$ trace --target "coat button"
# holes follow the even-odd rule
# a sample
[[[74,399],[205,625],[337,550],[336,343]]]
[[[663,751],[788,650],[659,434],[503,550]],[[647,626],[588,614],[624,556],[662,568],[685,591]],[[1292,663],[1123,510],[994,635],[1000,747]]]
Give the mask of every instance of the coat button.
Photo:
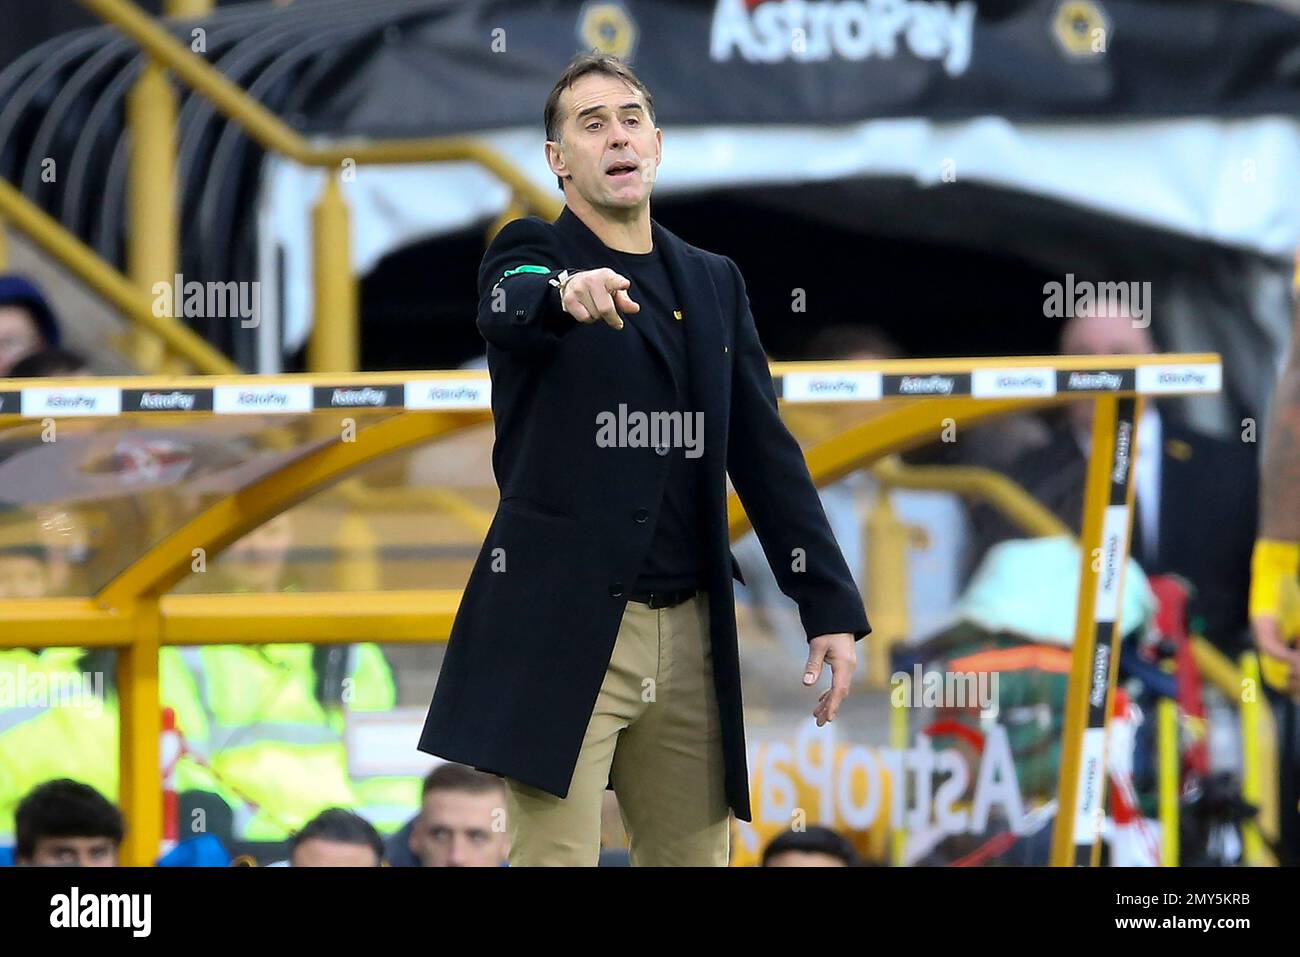
[[[624,586],[622,582],[614,582],[609,587],[609,593],[611,597],[616,598],[622,597],[624,592]]]
[[[655,453],[660,456],[666,456],[669,452],[668,446],[664,445],[660,445],[655,447]]]
[[[648,509],[640,508],[635,511],[633,516],[636,523],[641,524],[647,522],[649,515]]]

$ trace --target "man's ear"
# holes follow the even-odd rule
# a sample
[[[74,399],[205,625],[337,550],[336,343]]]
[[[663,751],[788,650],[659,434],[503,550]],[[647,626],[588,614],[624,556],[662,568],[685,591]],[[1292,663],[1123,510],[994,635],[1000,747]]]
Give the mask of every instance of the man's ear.
[[[548,165],[553,173],[563,179],[567,179],[569,175],[567,171],[567,163],[564,158],[562,144],[555,141],[545,141],[545,152]]]
[[[419,850],[417,846],[417,837],[422,823],[418,816],[415,823],[408,834],[408,848],[418,859],[419,855]]]

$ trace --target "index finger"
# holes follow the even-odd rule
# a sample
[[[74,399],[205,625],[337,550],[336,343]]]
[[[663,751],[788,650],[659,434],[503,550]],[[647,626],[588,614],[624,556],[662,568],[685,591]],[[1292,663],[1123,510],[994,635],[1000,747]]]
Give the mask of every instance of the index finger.
[[[623,321],[618,313],[613,299],[606,290],[597,287],[594,298],[600,317],[606,324],[615,329],[622,329]]]

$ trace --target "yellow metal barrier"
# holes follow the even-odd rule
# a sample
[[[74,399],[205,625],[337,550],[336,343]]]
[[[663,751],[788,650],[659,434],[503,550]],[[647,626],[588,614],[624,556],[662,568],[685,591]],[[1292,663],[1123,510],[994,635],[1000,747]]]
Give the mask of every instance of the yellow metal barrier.
[[[918,489],[953,492],[968,501],[986,501],[1032,536],[1072,535],[1069,528],[1014,481],[992,470],[963,466],[906,466],[894,455],[875,463],[871,470],[882,489],[867,519],[867,588],[874,630],[868,649],[867,685],[881,689],[888,684],[888,664],[893,646],[907,638],[910,629],[907,606],[910,584],[907,578],[907,557],[910,546],[910,530],[896,518],[889,496],[894,488]]]
[[[158,133],[164,125],[174,128],[174,107],[160,69],[168,70],[265,149],[305,165],[338,172],[346,163],[359,165],[464,161],[477,163],[510,187],[514,198],[503,215],[493,225],[493,232],[528,208],[552,220],[560,213],[562,201],[536,186],[486,143],[466,136],[389,141],[350,140],[324,144],[311,143],[171,35],[129,0],[79,0],[85,7],[131,39],[151,59],[136,95],[151,107],[130,113],[134,150],[140,149],[140,168],[174,169],[174,144]],[[336,175],[328,175],[314,215],[315,298],[316,314],[308,356],[313,371],[350,371],[358,368],[358,327],[356,281],[351,262],[346,206]],[[165,230],[174,249],[175,225],[159,195],[170,185],[174,205],[174,176],[149,183],[132,181],[133,235],[144,234],[133,242],[157,241]],[[176,2],[179,16],[201,12],[202,2]],[[163,250],[147,265],[151,272],[162,262]]]
[[[144,292],[152,292],[156,283],[172,284],[179,270],[179,217],[177,206],[176,138],[177,109],[176,96],[162,69],[153,63],[147,63],[126,99],[126,115],[131,134],[128,193],[132,209],[127,254],[129,276]],[[150,370],[162,368],[163,358],[161,344],[157,339],[140,335],[138,329],[131,350],[138,369]]]
[[[907,466],[898,459],[890,456],[873,467],[872,473],[885,487],[950,491],[969,501],[986,501],[1031,536],[1051,536],[1072,534],[1069,527],[1029,494],[1013,480],[990,469],[970,466]]]
[[[7,221],[30,238],[49,255],[59,261],[101,297],[122,313],[128,320],[159,338],[173,354],[185,360],[199,373],[215,375],[237,373],[239,369],[220,352],[183,325],[154,315],[148,290],[143,290],[105,262],[79,240],[5,181],[0,178],[0,223]]]
[[[1158,798],[1158,815],[1161,826],[1161,866],[1172,867],[1178,865],[1180,846],[1179,842],[1181,779],[1179,743],[1179,718],[1177,701],[1162,697],[1157,704]],[[1163,667],[1166,672],[1172,674],[1174,670],[1173,663],[1167,661]]]
[[[1054,866],[1098,865],[1100,853],[1100,830],[1104,805],[1107,732],[1113,705],[1121,631],[1118,613],[1108,629],[1097,627],[1099,578],[1103,570],[1114,579],[1106,584],[1117,601],[1122,596],[1135,484],[1128,479],[1137,450],[1135,422],[1140,421],[1143,400],[1135,398],[1131,409],[1122,409],[1118,396],[1099,397],[1094,404],[1091,452],[1088,464],[1081,543],[1081,584],[1062,739],[1058,810],[1054,823],[1051,860]],[[1120,457],[1116,439],[1125,420],[1129,425],[1122,483],[1125,509],[1122,530],[1113,530],[1103,549],[1103,531]],[[1099,649],[1109,647],[1108,655]]]
[[[352,642],[364,634],[388,642],[445,640],[460,596],[458,591],[189,595],[165,594],[192,570],[193,550],[202,548],[210,561],[251,529],[383,456],[489,420],[485,391],[477,407],[438,411],[406,406],[356,429],[353,441],[320,442],[330,429],[307,429],[310,449],[241,489],[211,504],[150,547],[89,598],[8,599],[0,602],[1,646],[116,646],[126,650],[119,663],[123,736],[122,801],[132,820],[126,863],[147,864],[153,859],[161,836],[157,648],[170,643]],[[1073,842],[1076,802],[1085,755],[1093,768],[1104,767],[1105,723],[1085,730],[1089,692],[1102,693],[1108,707],[1114,684],[1114,655],[1104,662],[1099,685],[1093,679],[1096,596],[1100,587],[1117,590],[1126,552],[1129,511],[1107,527],[1105,560],[1094,566],[1094,557],[1103,555],[1102,519],[1116,466],[1110,452],[1131,442],[1138,400],[1132,392],[1012,398],[888,399],[877,414],[807,448],[806,459],[819,486],[839,479],[866,460],[933,441],[937,423],[945,419],[966,424],[995,415],[1080,398],[1095,400],[1094,458],[1090,467],[1083,545],[1083,582],[1064,737],[1055,859],[1092,863],[1096,845]],[[1095,357],[1043,358],[772,365],[783,388],[808,375],[851,373],[867,376],[988,372],[1054,366],[1054,375],[1098,367]],[[267,377],[42,380],[41,389],[214,390],[228,385],[248,390],[343,384],[335,374]],[[1200,384],[1178,392],[1205,392],[1217,388],[1218,358],[1207,354],[1107,358],[1106,368],[1135,370],[1140,383],[1144,366],[1200,369]],[[486,381],[484,372],[355,373],[346,377],[349,389],[404,382],[407,396],[428,380]],[[749,526],[735,497],[729,504],[734,535]],[[29,381],[0,381],[0,393],[34,388]],[[315,406],[297,415],[339,415],[339,408]],[[0,427],[15,425],[23,416],[0,410]],[[365,550],[368,532],[345,532]],[[131,411],[123,416],[157,415]]]
[[[1204,638],[1194,635],[1191,644],[1192,655],[1197,668],[1206,682],[1218,689],[1239,711],[1242,752],[1242,797],[1259,809],[1256,817],[1244,830],[1244,859],[1247,864],[1275,866],[1277,862],[1260,834],[1276,839],[1279,834],[1278,800],[1277,737],[1272,713],[1263,697],[1263,688],[1260,680],[1257,655],[1253,652],[1242,654],[1239,668]]]
[[[172,18],[190,18],[199,17],[211,13],[213,6],[213,0],[164,0],[163,11],[165,17]]]

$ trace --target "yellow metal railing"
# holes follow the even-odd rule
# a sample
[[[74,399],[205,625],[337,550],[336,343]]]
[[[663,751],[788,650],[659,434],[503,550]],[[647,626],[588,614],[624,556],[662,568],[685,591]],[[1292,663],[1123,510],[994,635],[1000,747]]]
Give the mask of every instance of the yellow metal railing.
[[[967,501],[985,501],[1031,536],[1071,535],[1070,529],[1013,480],[992,470],[968,466],[907,466],[894,455],[877,462],[870,470],[882,489],[866,519],[867,567],[863,580],[872,605],[873,639],[867,649],[866,683],[879,689],[888,685],[888,665],[893,646],[907,639],[910,632],[907,607],[912,584],[907,577],[911,530],[895,516],[890,493],[897,488],[952,492]]]
[[[338,171],[347,165],[390,164],[459,161],[477,163],[511,188],[513,197],[506,211],[493,225],[493,231],[529,209],[552,219],[560,212],[562,202],[533,183],[486,143],[466,136],[387,141],[354,140],[311,143],[127,0],[79,0],[85,7],[130,38],[151,60],[132,93],[128,117],[133,143],[131,207],[132,215],[132,279],[141,284],[171,280],[170,264],[175,262],[175,195],[174,96],[161,70],[169,71],[265,149],[306,166]],[[308,357],[311,371],[353,371],[360,365],[356,278],[351,267],[349,215],[338,175],[327,175],[313,218],[315,316]],[[201,11],[202,2],[176,2],[177,11],[189,15]],[[146,238],[158,246],[146,248]]]
[[[154,859],[162,833],[159,742],[158,648],[168,643],[353,642],[362,634],[388,642],[444,640],[448,634],[461,594],[457,591],[372,592],[285,594],[170,595],[166,593],[191,572],[194,550],[201,547],[210,561],[255,527],[384,456],[490,420],[485,407],[458,411],[401,410],[357,429],[352,440],[321,443],[250,485],[212,504],[161,539],[91,597],[0,600],[0,646],[101,646],[120,647],[122,805],[133,825],[123,857],[128,863],[146,864]],[[1094,659],[1099,633],[1117,641],[1116,628],[1096,625],[1098,577],[1121,573],[1127,549],[1128,516],[1122,529],[1109,526],[1106,543],[1114,549],[1100,565],[1094,558],[1103,553],[1101,518],[1108,504],[1117,430],[1131,441],[1143,397],[1130,393],[1023,398],[902,398],[888,401],[880,413],[806,449],[806,459],[818,485],[835,481],[865,462],[935,440],[936,423],[947,419],[965,426],[995,415],[1073,399],[1095,402],[1093,454],[1087,489],[1081,565],[1082,583],[1063,738],[1055,857],[1085,863],[1097,845],[1075,841],[1074,820],[1085,760],[1104,768],[1106,724],[1090,729],[1101,749],[1084,743],[1086,696],[1103,692],[1109,716],[1116,657]],[[1058,372],[1097,367],[1096,358],[1039,358],[772,365],[773,372],[787,380],[810,369],[875,374],[972,373],[1055,366]],[[413,384],[433,378],[486,379],[484,372],[352,374],[342,384],[337,375],[179,379],[93,380],[99,388],[172,389],[248,386]],[[1215,355],[1169,355],[1144,357],[1107,357],[1105,366],[1116,371],[1163,364],[1218,369]],[[734,494],[728,505],[733,538],[749,526]],[[87,380],[44,380],[43,388],[85,386]],[[1102,660],[1104,684],[1094,685],[1094,660]],[[23,389],[25,382],[0,383],[0,390]],[[338,409],[318,409],[303,415],[338,415]],[[1210,392],[1217,386],[1203,384],[1183,391]],[[0,424],[16,418],[0,411]]]
[[[490,229],[492,235],[510,220],[533,210],[553,219],[562,207],[560,201],[531,182],[501,155],[480,140],[464,137],[312,144],[172,36],[152,18],[127,0],[81,0],[84,6],[132,39],[150,59],[127,97],[127,120],[132,146],[128,175],[130,226],[127,257],[129,277],[124,277],[5,182],[0,181],[0,269],[7,263],[5,225],[20,230],[122,313],[135,329],[130,350],[134,362],[145,371],[181,372],[173,360],[180,358],[202,375],[238,372],[234,364],[169,315],[154,315],[151,291],[157,283],[173,283],[179,260],[178,206],[175,135],[177,99],[168,78],[169,71],[269,151],[308,166],[338,170],[348,163],[359,165],[464,161],[478,164],[511,188],[512,200]],[[307,359],[316,371],[353,371],[359,364],[356,279],[351,267],[349,215],[338,177],[328,175],[312,218],[316,315]],[[192,17],[211,12],[211,0],[167,0],[167,16]]]
[[[185,326],[154,315],[149,290],[135,284],[105,262],[89,248],[4,180],[0,178],[0,248],[4,245],[3,235],[5,224],[11,225],[26,235],[51,257],[59,261],[92,290],[122,313],[130,322],[156,336],[173,356],[183,359],[201,374],[230,374],[240,371],[229,359]],[[4,256],[0,252],[0,268],[4,263]]]

